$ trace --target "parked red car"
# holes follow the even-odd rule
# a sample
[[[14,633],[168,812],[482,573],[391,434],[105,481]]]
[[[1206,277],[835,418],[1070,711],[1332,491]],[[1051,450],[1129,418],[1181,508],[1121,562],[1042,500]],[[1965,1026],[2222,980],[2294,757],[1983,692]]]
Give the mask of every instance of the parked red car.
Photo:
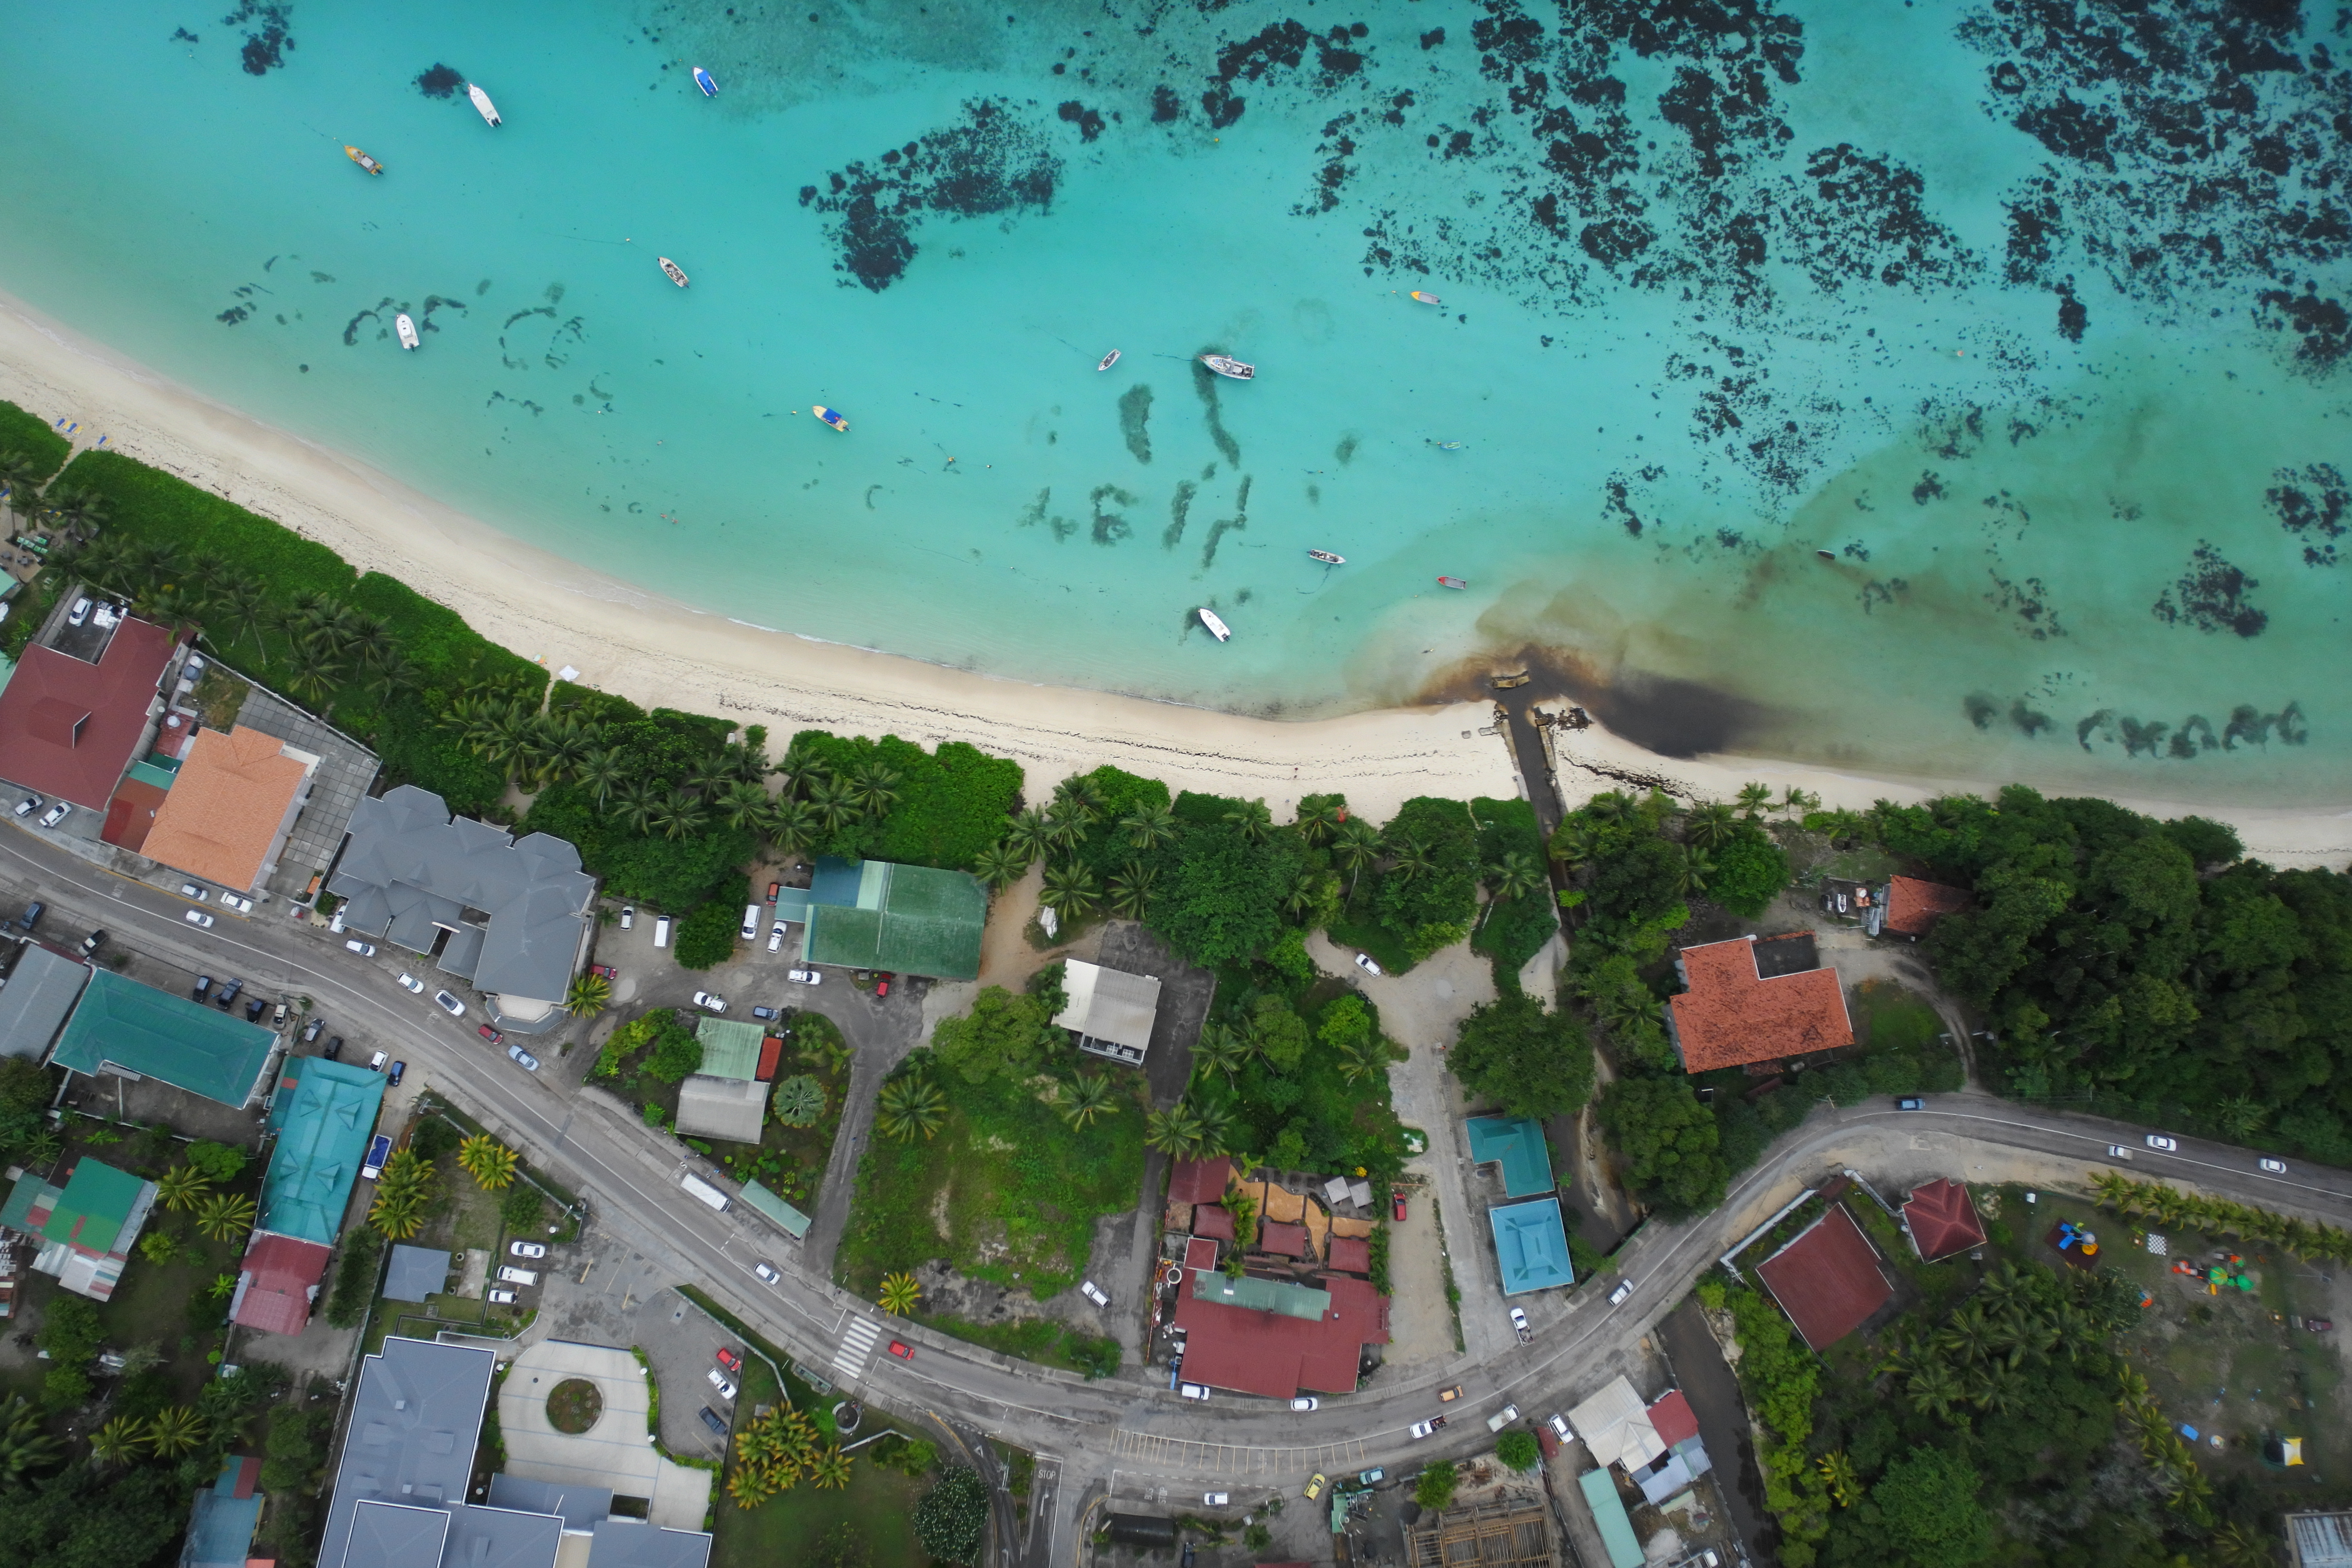
[[[502,1033],[486,1024],[478,1027],[478,1032],[481,1037],[493,1045],[503,1044]]]
[[[780,895],[782,885],[780,881],[772,881],[768,889],[766,901],[772,905],[778,901]]]
[[[1407,1216],[1407,1204],[1405,1195],[1401,1190],[1392,1194],[1392,1217],[1397,1222],[1403,1222]]]
[[[877,977],[876,994],[877,998],[887,997],[889,992],[891,981],[894,977],[890,973],[877,973]]]
[[[619,977],[616,967],[606,964],[593,964],[588,967],[591,973],[604,978],[610,982],[617,983]]]
[[[716,1360],[722,1368],[731,1373],[740,1373],[744,1364],[743,1355],[722,1345],[716,1352]]]

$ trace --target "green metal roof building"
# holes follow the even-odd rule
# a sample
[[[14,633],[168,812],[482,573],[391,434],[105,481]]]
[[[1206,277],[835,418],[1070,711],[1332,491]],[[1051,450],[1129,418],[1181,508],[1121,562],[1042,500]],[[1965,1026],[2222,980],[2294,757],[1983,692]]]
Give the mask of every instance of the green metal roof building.
[[[1540,1124],[1532,1118],[1478,1117],[1465,1121],[1473,1163],[1499,1163],[1507,1196],[1517,1198],[1552,1192],[1555,1187],[1547,1142]]]
[[[334,1243],[377,1121],[385,1087],[384,1075],[362,1067],[314,1058],[295,1058],[286,1062],[269,1118],[278,1140],[263,1185],[256,1229],[330,1246]]]
[[[812,1218],[757,1182],[743,1183],[740,1195],[746,1204],[796,1239],[804,1238],[813,1223]]]
[[[1606,1468],[1587,1471],[1579,1478],[1579,1485],[1592,1513],[1612,1568],[1641,1568],[1645,1558],[1626,1510]]]
[[[760,1024],[728,1020],[707,1016],[698,1019],[696,1032],[704,1052],[698,1074],[744,1081],[755,1081],[765,1031]]]
[[[979,880],[969,873],[870,860],[849,862],[825,856],[817,862],[803,951],[808,963],[956,980],[977,977],[988,898]]]
[[[97,968],[64,1030],[50,1059],[54,1065],[93,1077],[105,1063],[134,1076],[152,1078],[236,1109],[252,1104],[265,1089],[263,1075],[278,1041],[274,1032],[175,994],[161,991]]]
[[[87,1156],[79,1161],[63,1189],[28,1174],[20,1179],[0,1212],[0,1226],[37,1238],[43,1244],[31,1267],[58,1278],[63,1288],[101,1301],[110,1298],[133,1245],[152,1209],[157,1190],[154,1184]]]

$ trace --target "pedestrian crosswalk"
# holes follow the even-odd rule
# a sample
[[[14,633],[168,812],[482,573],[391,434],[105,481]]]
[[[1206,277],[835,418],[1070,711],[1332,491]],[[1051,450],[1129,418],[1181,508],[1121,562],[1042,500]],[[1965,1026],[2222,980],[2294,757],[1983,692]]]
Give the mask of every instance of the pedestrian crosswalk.
[[[845,1377],[853,1378],[860,1375],[880,1336],[881,1330],[873,1321],[861,1317],[851,1320],[833,1359],[833,1365]]]

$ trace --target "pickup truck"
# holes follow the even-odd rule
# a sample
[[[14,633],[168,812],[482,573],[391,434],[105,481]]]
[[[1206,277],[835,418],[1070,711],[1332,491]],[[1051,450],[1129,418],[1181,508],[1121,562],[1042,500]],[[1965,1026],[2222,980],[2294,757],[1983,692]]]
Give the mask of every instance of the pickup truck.
[[[1517,1418],[1518,1413],[1515,1405],[1507,1405],[1505,1408],[1487,1418],[1487,1425],[1491,1432],[1499,1433],[1507,1426]]]

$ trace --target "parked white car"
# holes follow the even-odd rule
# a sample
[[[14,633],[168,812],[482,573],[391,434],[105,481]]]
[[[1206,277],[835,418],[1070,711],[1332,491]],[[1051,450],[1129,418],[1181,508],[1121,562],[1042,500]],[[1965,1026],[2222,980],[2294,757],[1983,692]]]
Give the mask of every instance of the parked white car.
[[[191,883],[184,883],[179,889],[182,896],[199,901],[207,900],[210,897],[210,890]]]
[[[529,1258],[543,1258],[548,1251],[544,1244],[519,1240],[511,1243],[509,1249],[511,1256]]]
[[[1294,1412],[1310,1412],[1319,1408],[1319,1400],[1314,1395],[1294,1397],[1290,1402],[1290,1409]]]
[[[707,1379],[724,1399],[732,1400],[737,1396],[738,1389],[736,1384],[731,1382],[715,1366],[707,1370]]]
[[[782,921],[776,921],[772,926],[766,949],[772,953],[779,952],[787,933],[787,923]]]
[[[191,909],[184,911],[184,918],[187,922],[201,928],[210,928],[215,925],[215,917],[209,913],[198,910]]]
[[[727,1010],[727,1004],[722,995],[698,990],[693,995],[692,1002],[695,1006],[704,1008],[715,1014],[724,1014]]]
[[[1487,1418],[1487,1424],[1491,1432],[1499,1433],[1509,1424],[1517,1419],[1518,1412],[1515,1405],[1507,1405],[1505,1408]]]
[[[78,598],[69,613],[68,623],[69,626],[78,627],[85,624],[94,605],[88,595]]]
[[[499,1282],[527,1287],[538,1284],[539,1276],[536,1271],[513,1267],[502,1266],[498,1271],[497,1277]]]
[[[620,926],[623,931],[633,929],[635,911],[633,906],[625,906],[621,911],[620,920]]]
[[[1359,952],[1353,957],[1356,965],[1369,974],[1376,977],[1384,975],[1384,970],[1368,954]]]
[[[1230,1498],[1229,1493],[1222,1491],[1213,1491],[1202,1494],[1203,1505],[1211,1507],[1224,1507],[1229,1506]]]
[[[504,1289],[494,1289],[487,1291],[487,1300],[493,1304],[512,1304],[518,1300],[515,1290]]]
[[[788,971],[788,979],[794,983],[810,985],[820,984],[822,977],[820,972],[812,969],[795,968]]]
[[[223,891],[218,901],[224,906],[241,913],[250,914],[254,908],[254,902],[252,899]]]
[[[423,983],[407,973],[402,973],[397,977],[398,984],[404,988],[415,994],[423,994],[425,988]]]
[[[346,951],[366,957],[373,957],[376,953],[377,950],[374,944],[355,939],[348,941],[343,944]]]
[[[50,806],[38,820],[43,827],[54,827],[71,814],[73,808],[68,802],[59,801]]]
[[[1207,1401],[1211,1396],[1210,1389],[1205,1385],[1189,1383],[1180,1384],[1179,1390],[1181,1396],[1190,1400]]]
[[[464,1004],[446,989],[436,993],[434,1002],[453,1017],[462,1017],[466,1011]]]
[[[1109,1298],[1092,1280],[1086,1280],[1080,1286],[1081,1293],[1098,1309],[1107,1309],[1109,1305]]]
[[[1630,1279],[1621,1283],[1610,1293],[1609,1301],[1612,1306],[1622,1304],[1633,1294],[1633,1285]]]
[[[1509,1317],[1518,1339],[1522,1343],[1531,1342],[1532,1334],[1529,1321],[1523,1309],[1515,1306],[1509,1310]]]

